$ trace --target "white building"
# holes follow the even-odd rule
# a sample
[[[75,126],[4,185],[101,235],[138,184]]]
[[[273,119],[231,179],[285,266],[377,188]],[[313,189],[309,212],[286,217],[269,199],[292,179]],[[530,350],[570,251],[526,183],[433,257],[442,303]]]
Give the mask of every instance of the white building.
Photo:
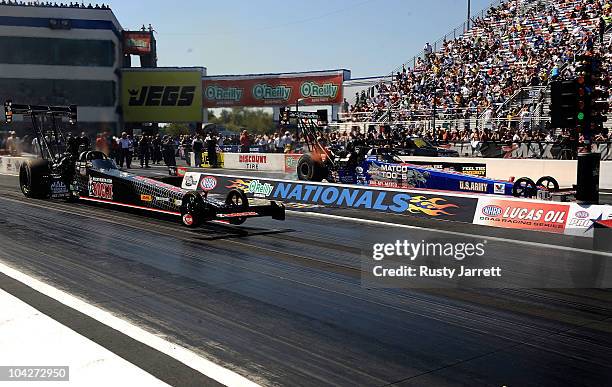
[[[107,9],[5,5],[0,4],[0,102],[10,99],[17,103],[50,105],[78,104],[78,118],[80,128],[93,134],[103,130],[115,130],[119,122],[118,110],[120,91],[120,69],[122,65],[121,38],[122,28],[111,10]]]

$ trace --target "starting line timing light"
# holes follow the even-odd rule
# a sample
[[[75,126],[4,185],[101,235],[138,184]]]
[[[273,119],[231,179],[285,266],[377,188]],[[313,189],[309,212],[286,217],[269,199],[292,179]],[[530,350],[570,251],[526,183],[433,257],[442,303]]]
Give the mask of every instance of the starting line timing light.
[[[7,124],[13,123],[12,122],[13,117],[12,106],[12,102],[10,101],[6,101],[4,105],[5,109],[5,119]]]

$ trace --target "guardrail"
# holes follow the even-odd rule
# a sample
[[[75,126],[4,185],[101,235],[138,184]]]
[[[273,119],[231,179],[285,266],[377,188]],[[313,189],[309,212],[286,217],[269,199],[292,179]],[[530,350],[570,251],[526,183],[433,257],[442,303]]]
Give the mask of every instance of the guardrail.
[[[574,154],[569,145],[565,143],[536,141],[522,142],[496,141],[487,141],[485,142],[453,142],[435,143],[439,146],[451,150],[455,150],[463,157],[486,158],[543,159],[570,160],[574,158]],[[612,160],[612,142],[604,142],[600,143],[593,143],[591,146],[591,152],[601,153],[601,160]],[[248,153],[255,154],[276,154],[265,147],[258,146],[251,146]],[[240,153],[241,147],[237,145],[220,147],[224,153]],[[340,126],[336,126],[340,130],[345,130],[350,131],[354,125],[346,125],[346,127]],[[578,151],[583,151],[585,147],[581,147]]]
[[[568,144],[558,143],[540,142],[536,141],[530,142],[500,142],[488,141],[490,142],[454,143],[439,144],[440,146],[449,149],[456,150],[460,156],[467,157],[499,158],[528,159],[545,159],[570,160],[574,158],[574,154]],[[612,160],[612,142],[596,143],[591,145],[591,152],[601,153],[601,160]],[[584,150],[584,146],[578,150]]]
[[[519,229],[589,237],[593,236],[592,224],[594,219],[610,219],[612,215],[612,207],[605,205],[584,205],[508,197],[504,196],[469,194],[430,190],[384,188],[361,185],[321,183],[269,178],[259,176],[231,175],[191,171],[186,173],[183,188],[191,190],[201,190],[199,182],[204,178],[214,181],[212,193],[225,194],[231,189],[242,189],[249,197],[260,198],[316,207],[350,208],[370,212],[400,214],[423,218],[476,224],[488,226]],[[196,182],[187,185],[186,181]]]

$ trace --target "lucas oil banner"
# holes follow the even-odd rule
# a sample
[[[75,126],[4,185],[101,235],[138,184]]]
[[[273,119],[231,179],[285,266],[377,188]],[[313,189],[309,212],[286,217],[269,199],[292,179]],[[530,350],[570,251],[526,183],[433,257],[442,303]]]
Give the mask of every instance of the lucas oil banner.
[[[286,77],[273,76],[267,77],[258,77],[235,79],[229,78],[223,79],[209,78],[205,77],[203,81],[204,107],[210,108],[236,106],[260,107],[265,106],[294,106],[299,99],[303,99],[302,104],[311,105],[340,104],[343,99],[343,74],[335,75],[321,75]]]
[[[290,203],[318,205],[325,207],[345,208],[406,215],[447,220],[452,220],[472,223],[477,202],[475,198],[459,196],[451,196],[434,193],[412,192],[408,190],[398,190],[375,188],[359,187],[355,185],[341,185],[259,178],[251,178],[188,172],[183,181],[183,189],[202,190],[201,182],[215,180],[213,193],[225,194],[232,189],[239,189],[245,192],[247,196]],[[205,186],[210,188],[210,183]]]

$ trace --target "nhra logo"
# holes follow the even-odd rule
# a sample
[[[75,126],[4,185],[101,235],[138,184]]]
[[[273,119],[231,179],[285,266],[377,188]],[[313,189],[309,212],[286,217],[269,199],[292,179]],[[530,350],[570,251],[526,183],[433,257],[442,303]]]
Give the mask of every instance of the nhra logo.
[[[496,217],[500,215],[502,215],[501,214],[503,210],[500,206],[492,205],[488,205],[482,208],[482,213],[487,216],[492,217]]]
[[[575,213],[575,217],[581,219],[585,219],[589,217],[589,213],[586,211],[578,211]]]
[[[215,177],[211,176],[206,176],[204,177],[203,177],[200,183],[200,185],[201,189],[205,191],[209,191],[213,190],[216,186],[217,185],[217,181]]]
[[[272,86],[265,84],[258,84],[253,87],[252,92],[254,98],[260,100],[288,100],[291,94],[292,88],[284,85]]]
[[[205,95],[207,99],[211,100],[226,101],[230,101],[237,102],[241,100],[244,93],[244,89],[240,88],[233,87],[225,88],[217,86],[211,85],[206,88]]]
[[[329,98],[334,98],[338,95],[339,86],[332,83],[325,83],[321,85],[311,81],[309,82],[305,82],[301,84],[300,91],[302,96],[308,98],[318,98],[322,97]]]
[[[139,89],[129,89],[128,91],[130,95],[129,102],[129,106],[191,106],[193,102],[196,88],[195,86],[144,86]]]

